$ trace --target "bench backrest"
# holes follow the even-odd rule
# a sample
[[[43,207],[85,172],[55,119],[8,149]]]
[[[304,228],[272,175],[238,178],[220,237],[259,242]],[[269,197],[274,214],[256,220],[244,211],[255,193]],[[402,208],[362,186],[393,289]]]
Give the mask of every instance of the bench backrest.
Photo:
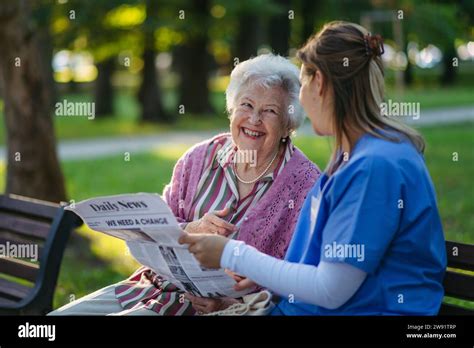
[[[78,224],[77,218],[72,214],[65,212],[59,205],[47,202],[14,195],[0,195],[0,243],[9,257],[0,257],[0,273],[8,277],[0,277],[0,312],[5,313],[6,308],[19,309],[19,314],[43,314],[51,309],[52,300],[62,257],[71,229]],[[19,246],[23,248],[37,248],[38,254],[38,260],[18,258]],[[30,253],[35,249],[30,249],[29,257],[35,256]],[[15,255],[15,246],[17,255]]]
[[[474,245],[446,241],[446,249],[448,261],[448,267],[444,281],[445,295],[454,298],[463,300],[474,301]],[[474,315],[474,311],[463,307],[451,304],[443,303],[439,315]]]

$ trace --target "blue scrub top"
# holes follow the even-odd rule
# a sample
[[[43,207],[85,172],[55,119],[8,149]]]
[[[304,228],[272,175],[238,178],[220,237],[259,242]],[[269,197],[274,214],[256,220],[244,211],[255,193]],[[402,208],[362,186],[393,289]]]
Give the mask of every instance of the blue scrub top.
[[[355,294],[342,307],[332,310],[290,299],[281,300],[274,314],[299,315],[437,315],[444,294],[442,283],[446,266],[445,242],[435,196],[435,191],[423,158],[409,141],[398,135],[399,142],[394,142],[366,134],[358,140],[349,159],[330,177],[324,172],[309,193],[303,207],[285,259],[291,262],[318,265],[321,260],[328,262],[345,262],[366,272],[368,276]]]

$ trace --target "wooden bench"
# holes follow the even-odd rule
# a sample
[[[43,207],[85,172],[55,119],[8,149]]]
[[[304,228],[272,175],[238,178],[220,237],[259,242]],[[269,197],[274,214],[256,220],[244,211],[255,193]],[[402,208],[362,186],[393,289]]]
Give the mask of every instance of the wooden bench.
[[[59,205],[14,195],[0,195],[0,243],[4,250],[0,258],[0,315],[17,315],[21,314],[36,315],[43,315],[52,310],[52,302],[62,258],[71,230],[80,225],[80,220],[72,213],[64,210]],[[14,249],[16,245],[17,250],[31,248],[27,259],[18,257],[26,256],[15,254]],[[38,260],[34,259],[34,251],[36,247]]]
[[[447,241],[446,244],[446,249],[448,261],[448,269],[444,281],[445,295],[453,298],[471,301],[474,301],[474,272],[474,245],[465,244]],[[443,303],[440,310],[439,315],[474,315],[474,310],[451,304]],[[472,272],[469,274],[460,272],[457,270]]]

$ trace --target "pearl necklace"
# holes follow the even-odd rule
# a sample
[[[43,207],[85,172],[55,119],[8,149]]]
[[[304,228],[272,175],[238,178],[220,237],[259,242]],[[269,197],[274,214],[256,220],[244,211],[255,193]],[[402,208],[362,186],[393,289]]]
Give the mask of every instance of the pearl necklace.
[[[237,172],[236,166],[234,161],[233,166],[234,173],[236,177],[241,183],[248,184],[252,184],[259,180],[268,170],[271,166],[275,160],[278,154],[279,150],[278,149],[270,162],[263,172],[258,176],[255,179],[247,181],[240,178]]]

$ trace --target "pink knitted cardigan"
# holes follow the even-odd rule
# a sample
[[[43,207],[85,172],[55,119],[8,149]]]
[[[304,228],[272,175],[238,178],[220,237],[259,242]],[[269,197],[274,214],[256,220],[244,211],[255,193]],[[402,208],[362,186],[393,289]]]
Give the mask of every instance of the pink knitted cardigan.
[[[241,224],[238,236],[239,239],[265,253],[281,259],[284,257],[290,241],[303,203],[308,192],[320,175],[320,170],[296,147],[294,153],[281,172],[276,178],[269,190],[264,194],[254,207],[249,210]],[[190,149],[179,159],[174,168],[171,183],[164,188],[163,196],[177,218],[178,222],[186,222],[198,184],[202,174],[207,148],[215,138],[231,134],[222,134],[197,144]]]

